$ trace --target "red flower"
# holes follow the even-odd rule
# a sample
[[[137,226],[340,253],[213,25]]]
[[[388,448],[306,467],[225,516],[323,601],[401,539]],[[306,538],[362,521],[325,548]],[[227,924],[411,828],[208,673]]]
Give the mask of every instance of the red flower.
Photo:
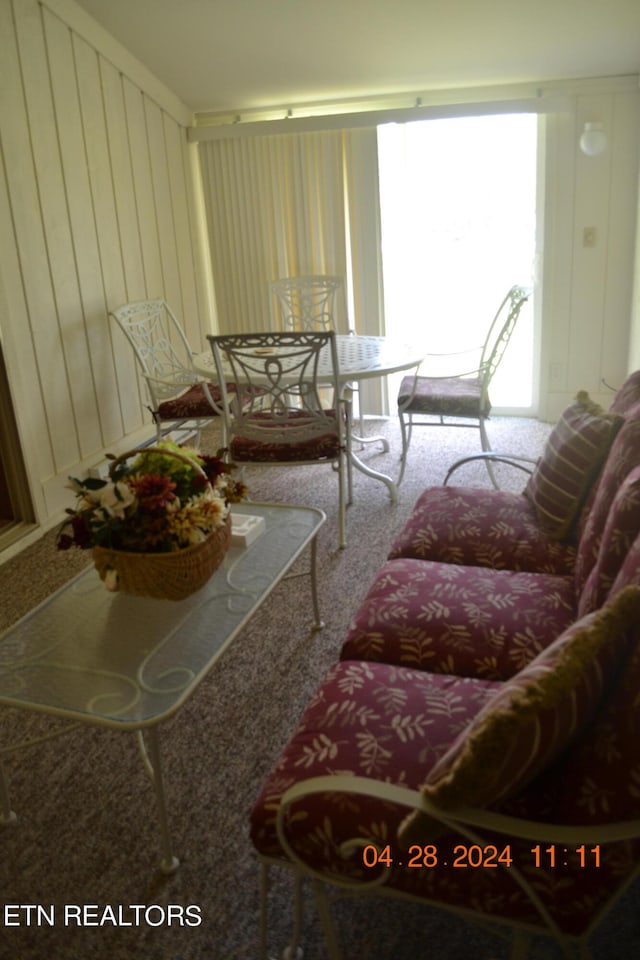
[[[138,500],[140,508],[153,512],[166,509],[167,504],[175,499],[176,484],[169,478],[161,475],[148,474],[135,476],[130,479],[129,483]]]

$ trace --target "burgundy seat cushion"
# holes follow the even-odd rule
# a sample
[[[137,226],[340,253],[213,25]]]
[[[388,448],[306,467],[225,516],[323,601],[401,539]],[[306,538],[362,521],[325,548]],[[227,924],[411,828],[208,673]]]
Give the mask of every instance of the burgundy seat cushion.
[[[301,796],[289,806],[284,822],[287,840],[304,862],[329,877],[370,883],[380,876],[385,886],[438,905],[472,909],[488,918],[525,921],[541,929],[540,918],[516,882],[512,868],[521,869],[562,931],[581,935],[637,866],[640,845],[623,842],[602,849],[599,867],[587,852],[583,864],[574,849],[566,854],[559,847],[555,866],[550,867],[545,843],[535,858],[532,841],[481,831],[480,844],[475,845],[460,835],[443,832],[433,842],[412,844],[398,840],[398,831],[407,811],[405,807],[339,790]],[[290,787],[317,776],[342,774],[363,777],[416,789],[459,736],[500,693],[504,685],[489,681],[418,672],[386,664],[349,661],[333,665],[323,680],[259,794],[251,814],[250,836],[257,851],[268,858],[287,859],[276,832],[276,815],[282,797]],[[599,762],[605,753],[616,763],[609,732],[596,753],[580,753],[584,787],[575,799],[587,808],[607,802],[607,766]],[[631,740],[625,740],[626,784],[625,804],[637,803],[637,760],[630,761]],[[624,706],[637,699],[639,657]],[[532,784],[504,806],[518,816],[521,796],[527,797]],[[522,803],[522,817],[544,819],[531,803]],[[567,760],[564,753],[555,768],[555,783],[561,783]],[[572,822],[572,790],[567,789],[564,822]],[[349,856],[344,856],[342,844],[357,837],[361,842]],[[597,755],[595,797],[587,788]],[[630,730],[636,757],[640,725]],[[546,793],[541,789],[531,795],[547,802]],[[552,810],[558,802],[557,789],[550,800]],[[622,725],[623,718],[617,715],[609,721]],[[376,867],[376,847],[382,855]],[[543,784],[545,772],[534,783]]]
[[[481,409],[482,381],[476,378],[453,377],[449,378],[437,378],[406,376],[402,380],[398,396],[398,406],[405,412],[454,417],[478,417],[482,414],[488,416],[492,405],[487,401]]]
[[[182,419],[202,417],[211,417],[216,415],[216,411],[211,405],[201,384],[195,384],[177,397],[161,402],[158,407],[157,416],[162,420]],[[220,388],[214,384],[207,384],[213,400],[218,404],[221,400]]]
[[[251,838],[256,849],[266,856],[285,857],[276,832],[276,809],[285,791],[301,780],[337,772],[372,778],[415,788],[424,780],[425,769],[436,761],[500,687],[496,682],[425,673],[380,663],[351,662],[336,663],[328,671],[304,713],[300,723],[273,768],[256,801],[251,816]],[[288,835],[309,862],[321,867],[330,863],[339,872],[363,874],[362,864],[350,864],[339,856],[337,846],[341,841],[359,835],[374,840],[382,835],[392,839],[406,811],[378,802],[327,794],[316,794],[292,804],[287,821]]]
[[[522,571],[540,571],[552,574],[566,575],[573,572],[576,550],[572,544],[552,539],[540,529],[533,506],[524,495],[500,490],[467,487],[428,487],[418,499],[407,522],[392,544],[388,558],[407,557],[443,562]]]
[[[575,595],[572,577],[451,565],[405,558],[386,561],[379,571],[368,593],[351,622],[341,653],[341,659],[382,661],[435,672],[505,680],[525,666],[572,622],[575,616]]]
[[[303,411],[288,411],[287,421],[277,421],[267,412],[253,413],[247,420],[259,427],[263,437],[234,436],[229,447],[232,459],[241,462],[296,462],[326,460],[331,461],[336,459],[340,452],[340,436],[335,432],[330,430],[307,439],[297,440],[292,438],[291,442],[285,442],[280,439],[271,441],[267,435],[271,432],[296,431],[304,421],[308,421],[308,415]],[[331,424],[331,419],[328,415],[328,428]]]

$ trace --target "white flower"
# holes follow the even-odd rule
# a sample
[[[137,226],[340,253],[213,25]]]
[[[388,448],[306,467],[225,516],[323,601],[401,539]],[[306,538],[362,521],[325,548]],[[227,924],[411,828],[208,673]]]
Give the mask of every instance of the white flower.
[[[117,592],[119,589],[119,579],[117,570],[110,567],[106,569],[103,580],[106,589],[111,592]]]
[[[135,497],[132,491],[126,483],[120,482],[115,483],[109,482],[102,488],[94,492],[93,497],[105,513],[114,518],[124,518],[126,510],[129,506],[135,502]]]

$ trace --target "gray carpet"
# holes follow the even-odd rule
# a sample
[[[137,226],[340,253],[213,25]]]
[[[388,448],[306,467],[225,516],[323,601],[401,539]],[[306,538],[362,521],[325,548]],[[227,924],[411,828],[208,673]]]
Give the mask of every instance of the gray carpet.
[[[158,851],[154,799],[132,736],[88,726],[5,759],[17,822],[0,830],[0,926],[0,958],[15,960],[118,960],[134,956],[146,960],[251,960],[258,957],[258,870],[248,837],[248,814],[258,790],[327,667],[335,661],[349,621],[419,493],[427,485],[441,483],[450,462],[476,450],[477,435],[473,430],[416,430],[405,479],[395,506],[383,485],[356,473],[354,502],[348,513],[348,548],[337,551],[336,479],[327,468],[250,470],[247,475],[253,499],[315,504],[326,510],[329,519],[319,534],[320,601],[326,625],[322,632],[311,632],[310,594],[304,579],[281,583],[182,710],[161,731],[173,836],[182,865],[169,879],[156,872]],[[413,960],[417,958],[503,960],[509,953],[502,939],[437,910],[418,905],[376,900],[342,902],[335,911],[346,960]],[[51,533],[0,567],[1,628],[5,628],[81,568],[90,559],[80,552],[59,554]],[[634,889],[595,941],[595,960],[628,960],[640,945],[637,917],[638,892]],[[535,457],[541,450],[549,428],[529,420],[495,418],[489,428],[495,448]],[[46,716],[6,709],[0,713],[0,745],[45,735],[54,727]],[[276,957],[285,945],[290,925],[288,877],[276,872],[271,913],[270,954]],[[131,924],[136,903],[153,907],[140,925],[77,926],[75,907],[123,908],[123,919]],[[362,455],[378,468],[397,475],[399,443],[398,423],[368,424],[369,433],[379,427],[390,438],[391,452],[381,456],[369,447]],[[315,909],[305,913],[305,960],[326,957]],[[488,485],[484,467],[461,471],[457,482]],[[559,960],[558,950],[540,939],[531,960]],[[47,916],[6,907],[21,904],[55,909],[55,924],[50,927]],[[197,927],[179,923],[179,906],[202,918]],[[524,475],[503,473],[503,482],[518,491],[524,486]],[[202,446],[213,452],[219,438],[210,430]],[[71,910],[68,924],[64,920],[65,904]]]

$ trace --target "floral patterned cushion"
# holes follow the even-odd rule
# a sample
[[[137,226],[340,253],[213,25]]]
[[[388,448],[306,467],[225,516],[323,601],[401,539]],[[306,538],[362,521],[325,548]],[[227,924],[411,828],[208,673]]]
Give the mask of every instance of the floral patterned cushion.
[[[251,838],[259,853],[276,857],[284,856],[276,831],[276,811],[282,795],[293,785],[308,778],[335,773],[357,775],[417,788],[424,778],[424,770],[436,761],[500,687],[495,682],[419,672],[386,664],[350,662],[337,663],[329,669],[256,800],[251,816]],[[308,862],[319,867],[329,864],[337,873],[353,871],[354,865],[339,855],[338,844],[357,835],[372,840],[394,837],[404,812],[384,803],[330,794],[315,794],[291,805],[287,819],[287,834]],[[361,862],[355,873],[363,875]]]
[[[588,928],[640,863],[640,845],[624,842],[603,846],[599,868],[585,868],[577,854],[558,855],[555,866],[549,869],[542,844],[537,863],[530,840],[482,832],[481,840],[482,863],[475,869],[469,868],[471,842],[459,834],[443,833],[434,844],[407,845],[397,835],[407,809],[379,800],[335,790],[304,796],[289,806],[285,821],[286,837],[302,860],[327,877],[359,884],[380,880],[384,886],[440,906],[474,910],[490,919],[525,922],[542,929],[540,917],[514,878],[513,866],[522,872],[560,929],[579,936]],[[422,673],[383,664],[348,662],[330,668],[259,794],[251,814],[250,836],[257,851],[266,857],[288,861],[276,832],[276,815],[281,798],[289,788],[315,776],[341,774],[364,776],[415,789],[429,765],[438,761],[454,738],[467,726],[501,686],[497,683]],[[355,837],[362,840],[350,857],[343,854],[342,843]],[[377,867],[365,861],[364,846],[376,859],[374,844],[383,856]],[[583,755],[584,775],[594,768],[594,754]],[[571,789],[565,790],[569,807],[561,822],[572,822]],[[537,820],[536,810],[524,803],[522,816]],[[510,802],[516,816],[519,797],[527,798],[530,787]],[[635,694],[640,684],[640,656],[633,682]],[[600,795],[604,800],[609,795],[603,782]],[[640,727],[636,728],[634,746],[635,754]]]
[[[368,593],[351,622],[341,653],[341,659],[374,660],[442,673],[498,679],[506,679],[528,664],[575,619],[575,595],[572,577],[445,564],[405,558],[388,561],[380,568]]]
[[[627,553],[622,563],[607,598],[611,599],[626,587],[630,585],[636,585],[640,586],[640,535],[637,536]]]
[[[574,545],[552,539],[540,529],[532,503],[522,495],[500,490],[469,487],[444,486],[427,488],[418,499],[406,524],[394,540],[388,558],[404,557],[517,571],[536,571],[564,575],[573,572],[576,552]]]
[[[599,607],[603,604],[626,557],[640,531],[640,467],[636,467],[628,476],[615,496],[608,515],[600,544],[596,561],[580,593],[577,612],[579,617]]]
[[[502,687],[477,715],[469,727],[459,735],[447,753],[430,766],[421,792],[443,810],[461,805],[490,806],[515,794],[553,762],[584,729],[597,710],[628,651],[632,630],[640,621],[640,587],[628,587],[603,608],[575,623],[533,661]],[[412,812],[402,825],[399,838],[413,842],[431,833],[431,820],[419,812]]]
[[[331,461],[336,459],[340,452],[340,436],[329,429],[324,433],[305,439],[288,442],[277,440],[269,441],[268,436],[269,432],[285,433],[287,429],[296,430],[299,425],[298,421],[308,421],[305,411],[289,411],[287,420],[278,422],[267,412],[254,413],[247,419],[258,425],[264,437],[257,438],[244,436],[235,436],[230,443],[230,454],[233,460],[241,462],[298,462],[324,460]],[[332,411],[328,411],[328,427],[332,423],[329,414],[335,415]]]
[[[619,489],[628,475],[640,462],[640,404],[627,413],[625,420],[615,438],[600,477],[585,510],[575,563],[576,585],[577,594],[581,592],[597,559],[600,545],[611,507]]]
[[[567,408],[549,437],[543,454],[525,488],[525,495],[532,501],[540,527],[552,538],[561,540],[571,537],[582,506],[609,450],[616,433],[623,421],[619,416],[605,413],[598,405],[591,402],[587,393],[583,391],[578,394],[574,404]]]

